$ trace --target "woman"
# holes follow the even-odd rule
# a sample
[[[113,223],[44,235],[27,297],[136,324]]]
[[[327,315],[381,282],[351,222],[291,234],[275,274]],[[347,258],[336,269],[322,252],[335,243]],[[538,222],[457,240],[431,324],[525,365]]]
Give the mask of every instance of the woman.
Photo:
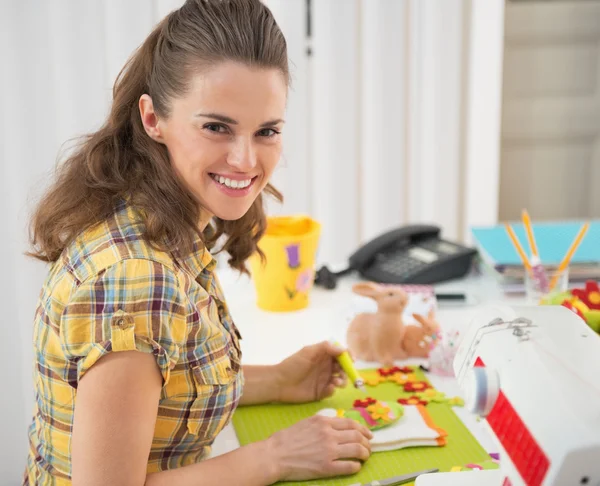
[[[242,366],[238,334],[214,272],[215,263],[209,251],[222,237],[232,267],[245,272],[244,261],[254,252],[265,227],[262,193],[280,196],[268,182],[281,155],[281,137],[289,77],[285,40],[268,9],[257,0],[189,0],[160,23],[126,65],[115,83],[112,109],[104,126],[88,137],[60,168],[59,176],[38,207],[32,221],[33,256],[52,264],[36,312],[34,340],[36,355],[36,410],[30,429],[30,451],[24,484],[125,485],[266,485],[279,481],[355,473],[368,457],[370,432],[349,419],[309,418],[260,442],[214,458],[207,458],[211,443],[229,420],[237,405],[277,401],[290,403],[323,399],[346,382],[333,358],[341,351],[325,343],[309,346],[275,366]]]

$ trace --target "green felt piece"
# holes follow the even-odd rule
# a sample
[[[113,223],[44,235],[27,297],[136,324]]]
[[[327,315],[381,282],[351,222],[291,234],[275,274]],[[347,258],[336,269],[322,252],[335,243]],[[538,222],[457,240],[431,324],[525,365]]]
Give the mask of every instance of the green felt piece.
[[[438,468],[442,471],[449,471],[452,467],[471,463],[478,464],[489,460],[489,455],[476,440],[456,415],[451,406],[445,403],[431,403],[426,408],[436,425],[448,433],[446,445],[441,447],[419,447],[383,452],[373,453],[360,472],[353,476],[298,482],[277,483],[281,485],[314,486],[345,486],[360,482],[365,483],[371,481],[432,468]],[[378,400],[391,401],[414,395],[403,391],[401,386],[391,382],[386,382],[367,390],[366,394],[350,386],[337,392],[333,397],[319,402],[294,405],[282,404],[257,405],[238,408],[233,417],[233,424],[240,442],[243,445],[265,439],[275,432],[313,415],[323,408],[346,409],[352,408],[353,401],[370,396]],[[426,380],[424,374],[419,370],[415,370],[419,380]]]
[[[352,419],[362,424],[371,430],[377,430],[391,425],[399,420],[402,416],[404,412],[403,406],[398,403],[392,401],[388,401],[383,405],[391,410],[393,417],[389,420],[377,419],[375,425],[369,425],[357,409],[344,410],[344,417]]]

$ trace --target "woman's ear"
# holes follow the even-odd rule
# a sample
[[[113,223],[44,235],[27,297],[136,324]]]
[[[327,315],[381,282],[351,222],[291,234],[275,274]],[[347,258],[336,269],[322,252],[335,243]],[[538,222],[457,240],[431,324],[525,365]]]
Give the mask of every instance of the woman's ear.
[[[164,143],[159,123],[159,118],[154,109],[152,98],[148,94],[143,94],[140,98],[138,105],[141,119],[144,128],[147,134],[154,140],[160,143]]]

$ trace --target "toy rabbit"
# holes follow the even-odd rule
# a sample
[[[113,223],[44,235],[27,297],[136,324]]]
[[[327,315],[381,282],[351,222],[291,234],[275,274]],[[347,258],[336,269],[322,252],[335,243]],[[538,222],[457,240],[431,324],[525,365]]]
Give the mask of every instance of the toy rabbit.
[[[408,302],[408,296],[405,291],[399,288],[381,285],[371,282],[364,282],[353,285],[353,292],[374,299],[378,308],[376,313],[360,313],[351,322],[347,332],[347,345],[355,358],[367,361],[377,361],[386,366],[393,366],[394,360],[407,358],[407,355],[402,348],[405,332],[405,326],[403,320],[403,312]]]
[[[419,324],[413,325],[407,325],[405,331],[402,346],[408,357],[413,357],[428,358],[431,350],[435,347],[440,336],[440,327],[435,317],[435,311],[431,308],[427,317],[417,314],[412,315]]]

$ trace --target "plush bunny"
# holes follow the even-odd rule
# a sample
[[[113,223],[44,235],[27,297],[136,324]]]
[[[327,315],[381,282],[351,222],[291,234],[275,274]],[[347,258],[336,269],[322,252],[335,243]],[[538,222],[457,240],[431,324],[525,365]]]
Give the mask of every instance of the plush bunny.
[[[405,359],[407,355],[402,348],[402,343],[404,339],[405,327],[403,320],[403,312],[408,302],[408,296],[405,291],[397,287],[381,285],[371,282],[364,282],[353,285],[353,292],[374,299],[377,304],[377,313],[360,313],[351,322],[347,332],[347,346],[355,358],[367,361],[376,361],[386,366],[393,366],[394,360]]]
[[[435,312],[432,308],[426,317],[416,314],[412,315],[419,324],[413,325],[407,325],[405,330],[402,346],[408,357],[414,357],[427,358],[430,352],[437,343],[440,336],[440,327],[435,317]]]

